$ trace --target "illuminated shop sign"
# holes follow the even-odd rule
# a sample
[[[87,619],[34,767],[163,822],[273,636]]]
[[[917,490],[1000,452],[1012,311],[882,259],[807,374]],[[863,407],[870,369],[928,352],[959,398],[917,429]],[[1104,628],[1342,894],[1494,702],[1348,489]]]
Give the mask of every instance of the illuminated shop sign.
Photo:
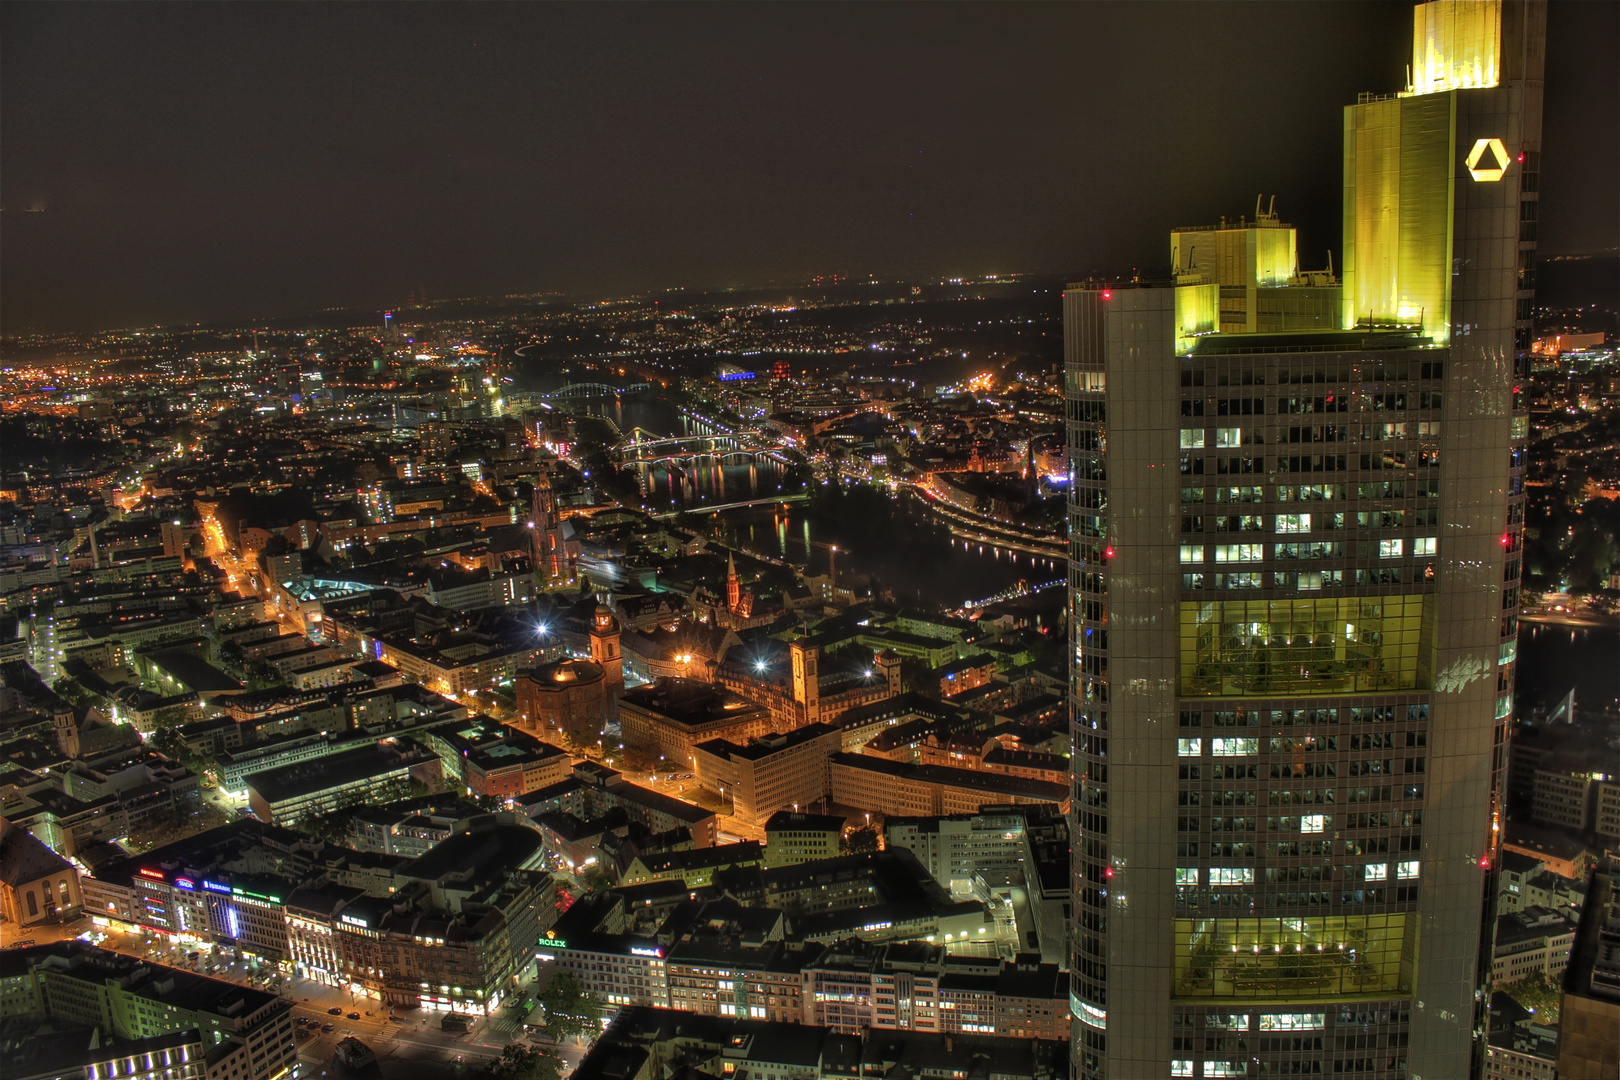
[[[207,880],[203,880],[202,885],[205,890],[230,895],[232,891],[229,886],[216,883]]]
[[[190,878],[179,877],[174,880],[174,883],[177,887],[188,890],[192,890],[196,887],[194,883]]]
[[[277,904],[281,903],[280,898],[273,897],[236,887],[230,891],[236,896],[250,898]]]

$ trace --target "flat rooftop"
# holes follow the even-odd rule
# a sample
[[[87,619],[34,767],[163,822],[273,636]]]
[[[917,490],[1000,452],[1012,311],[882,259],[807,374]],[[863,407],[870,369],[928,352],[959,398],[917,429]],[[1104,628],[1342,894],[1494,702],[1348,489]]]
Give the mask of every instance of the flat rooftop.
[[[689,679],[662,677],[651,683],[626,691],[620,699],[620,710],[628,708],[662,721],[680,726],[695,728],[720,722],[740,722],[764,711],[762,706],[716,685]]]
[[[378,745],[370,745],[311,760],[251,774],[245,781],[249,789],[271,804],[405,769],[416,763],[415,759],[386,751]]]

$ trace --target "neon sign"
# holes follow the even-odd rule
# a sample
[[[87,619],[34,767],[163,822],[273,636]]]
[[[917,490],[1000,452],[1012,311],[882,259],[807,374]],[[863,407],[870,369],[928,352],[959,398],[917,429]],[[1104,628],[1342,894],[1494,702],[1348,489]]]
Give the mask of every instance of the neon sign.
[[[141,876],[160,881],[164,881],[164,875],[159,871],[146,868],[142,868],[137,871]]]
[[[236,896],[251,898],[278,904],[281,902],[280,898],[271,897],[266,895],[257,893],[237,887],[230,891]]]
[[[229,886],[223,885],[206,880],[202,881],[203,889],[211,891],[230,895],[232,891]]]
[[[193,881],[188,878],[181,877],[175,879],[174,883],[177,887],[188,890],[193,890],[195,886]]]
[[[635,955],[661,958],[663,954],[661,948],[637,947],[631,947],[630,952]]]

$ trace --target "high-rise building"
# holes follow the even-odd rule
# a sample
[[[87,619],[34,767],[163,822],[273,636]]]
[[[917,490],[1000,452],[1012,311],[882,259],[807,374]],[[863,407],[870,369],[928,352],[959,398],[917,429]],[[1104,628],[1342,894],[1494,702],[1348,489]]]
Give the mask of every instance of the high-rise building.
[[[1534,0],[1435,0],[1415,7],[1411,86],[1345,107],[1343,280],[1297,268],[1294,232],[1273,214],[1172,234],[1173,282],[1073,285],[1065,292],[1073,648],[1073,906],[1071,977],[1075,1076],[1088,1080],[1346,1073],[1373,1080],[1477,1076],[1487,1020],[1497,828],[1514,675],[1526,417],[1518,391],[1533,284],[1545,5]]]

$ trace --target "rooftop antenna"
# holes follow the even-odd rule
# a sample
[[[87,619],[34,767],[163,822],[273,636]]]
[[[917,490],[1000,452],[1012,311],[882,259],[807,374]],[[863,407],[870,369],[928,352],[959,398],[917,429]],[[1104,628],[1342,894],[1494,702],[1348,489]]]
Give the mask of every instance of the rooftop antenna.
[[[1274,219],[1276,218],[1275,207],[1275,201],[1276,197],[1275,193],[1271,198],[1268,208],[1268,215]]]
[[[1261,193],[1257,194],[1256,209],[1256,218],[1258,222],[1262,217],[1261,205],[1265,194]]]

